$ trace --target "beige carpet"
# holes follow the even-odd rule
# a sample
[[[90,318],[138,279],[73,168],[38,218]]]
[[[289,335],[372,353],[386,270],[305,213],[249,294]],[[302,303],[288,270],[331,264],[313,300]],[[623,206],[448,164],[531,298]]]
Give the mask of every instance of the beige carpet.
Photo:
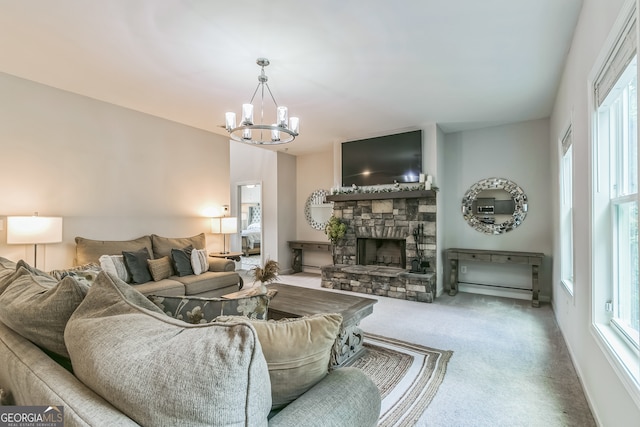
[[[435,395],[445,376],[447,364],[453,353],[452,351],[443,351],[376,335],[365,333],[365,344],[366,352],[360,357],[353,361],[350,365],[361,369],[370,376],[379,389],[382,397],[382,406],[378,426],[392,427],[414,426]]]

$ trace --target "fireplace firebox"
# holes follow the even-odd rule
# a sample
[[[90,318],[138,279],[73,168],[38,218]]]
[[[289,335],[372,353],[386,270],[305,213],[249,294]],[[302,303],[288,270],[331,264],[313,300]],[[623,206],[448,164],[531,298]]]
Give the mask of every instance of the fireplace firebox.
[[[389,239],[367,238],[358,238],[356,243],[357,247],[357,252],[356,263],[359,265],[373,265],[402,268],[406,268],[406,239]]]

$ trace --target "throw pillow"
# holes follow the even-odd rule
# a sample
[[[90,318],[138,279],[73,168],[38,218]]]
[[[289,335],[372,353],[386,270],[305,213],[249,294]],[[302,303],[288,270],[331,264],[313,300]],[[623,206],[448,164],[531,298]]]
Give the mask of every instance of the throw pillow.
[[[151,258],[147,248],[143,248],[137,251],[123,251],[124,263],[131,277],[131,283],[136,284],[140,284],[148,282],[152,280],[147,261]]]
[[[285,406],[307,391],[326,376],[329,370],[331,350],[336,340],[342,321],[342,316],[338,314],[319,314],[313,316],[289,319],[283,319],[278,321],[250,320],[257,332],[263,352],[268,364],[271,383],[272,409],[279,409]],[[215,322],[236,322],[240,318],[227,316],[218,318]]]
[[[6,286],[2,284],[5,283],[5,278],[13,275],[16,271],[17,264],[14,262],[0,256],[0,294]]]
[[[191,253],[191,263],[193,271],[195,275],[199,275],[207,271],[209,267],[208,261],[208,257],[206,249],[194,249]]]
[[[188,246],[182,249],[177,249],[175,248],[171,249],[171,257],[173,264],[174,269],[177,275],[181,277],[194,274],[191,264],[191,253],[194,247]]]
[[[128,283],[131,282],[131,277],[127,269],[125,264],[123,255],[101,255],[99,258],[100,265],[102,269],[112,275],[116,276],[121,280]]]
[[[76,280],[83,283],[88,286],[92,285],[100,271],[103,271],[97,263],[89,263],[84,265],[74,267],[67,269],[61,269],[49,271],[48,274],[57,280],[61,280],[65,277],[70,276]]]
[[[37,345],[62,356],[69,357],[64,339],[64,330],[71,315],[82,301],[87,293],[89,287],[76,281],[73,277],[68,276],[57,283],[54,279],[31,274],[25,267],[19,267],[14,281],[8,285],[4,292],[0,296],[0,321],[21,335]]]
[[[27,270],[32,274],[35,275],[48,278],[56,280],[52,276],[45,272],[30,265],[25,261],[21,259],[16,265],[16,268],[24,267]]]
[[[133,287],[109,275],[101,273],[82,303],[73,314],[65,331],[65,337],[76,377],[122,412],[141,425],[196,426],[241,425],[246,426],[265,425],[271,404],[268,369],[255,330],[248,324],[223,325],[214,323],[205,325],[191,325],[165,315],[152,303]]]
[[[150,295],[148,298],[167,315],[191,324],[209,323],[218,317],[224,315],[238,315],[254,319],[266,319],[269,301],[277,291],[273,291],[271,295],[257,295],[234,299],[194,297],[190,296],[180,297]]]
[[[159,281],[168,278],[172,275],[172,267],[171,262],[169,256],[165,256],[159,259],[151,259],[147,260],[148,267],[152,277],[154,281]]]

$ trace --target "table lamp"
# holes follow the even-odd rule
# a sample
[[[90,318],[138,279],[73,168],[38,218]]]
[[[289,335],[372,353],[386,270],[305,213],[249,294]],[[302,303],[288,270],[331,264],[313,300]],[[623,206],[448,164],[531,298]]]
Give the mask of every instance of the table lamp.
[[[223,249],[222,254],[226,254],[230,253],[226,250],[226,234],[233,234],[237,233],[237,217],[217,217],[212,219],[212,234],[223,234]]]

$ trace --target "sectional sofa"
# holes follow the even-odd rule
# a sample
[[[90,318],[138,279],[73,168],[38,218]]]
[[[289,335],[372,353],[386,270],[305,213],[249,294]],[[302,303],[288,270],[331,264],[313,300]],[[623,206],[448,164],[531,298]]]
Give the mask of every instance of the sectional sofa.
[[[115,275],[102,271],[88,284],[70,272],[59,279],[23,263],[0,258],[0,361],[0,387],[5,404],[21,405],[54,406],[63,409],[65,426],[176,426],[371,426],[376,425],[380,410],[380,394],[371,380],[357,368],[343,368],[328,372],[329,347],[333,344],[341,319],[339,314],[325,314],[314,318],[290,320],[283,323],[251,320],[236,316],[226,317],[212,323],[190,324],[167,315],[133,286],[122,281]],[[287,400],[275,407],[274,380],[284,373],[306,379],[309,372],[290,372],[290,367],[271,359],[273,350],[279,354],[305,344],[291,346],[283,344],[310,335],[323,343],[321,358],[306,356],[323,364],[319,377],[291,396],[291,390],[278,390]],[[287,339],[266,340],[276,329],[290,335]],[[287,379],[280,386],[295,382]]]

